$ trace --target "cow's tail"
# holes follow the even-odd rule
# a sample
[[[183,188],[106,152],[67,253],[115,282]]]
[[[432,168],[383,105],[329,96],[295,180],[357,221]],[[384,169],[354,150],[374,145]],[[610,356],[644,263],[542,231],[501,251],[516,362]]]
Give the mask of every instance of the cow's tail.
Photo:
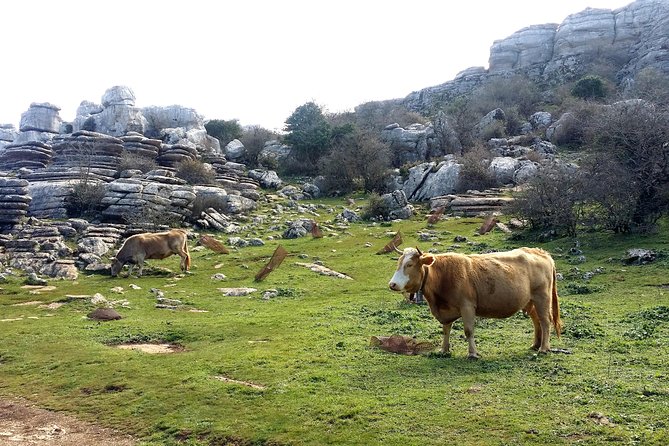
[[[191,258],[189,252],[187,240],[187,238],[184,238],[184,242],[183,249],[186,255],[185,264],[185,271],[189,271],[191,267]]]
[[[552,296],[552,300],[551,304],[552,312],[553,323],[557,336],[560,337],[563,326],[560,316],[559,301],[558,302],[557,284],[556,269],[553,264]]]

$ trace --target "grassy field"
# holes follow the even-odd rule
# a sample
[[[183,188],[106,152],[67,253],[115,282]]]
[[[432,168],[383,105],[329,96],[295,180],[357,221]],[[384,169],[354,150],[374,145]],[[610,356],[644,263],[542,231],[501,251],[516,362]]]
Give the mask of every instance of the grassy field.
[[[594,444],[669,445],[669,233],[666,223],[657,234],[647,237],[586,234],[578,238],[580,254],[573,251],[576,239],[560,239],[545,243],[512,239],[498,231],[475,237],[481,219],[449,218],[429,228],[422,217],[385,225],[362,223],[340,226],[333,222],[341,201],[314,202],[318,216],[290,211],[278,216],[263,210],[264,221],[249,222],[241,237],[276,237],[283,229],[280,222],[302,216],[317,219],[325,228],[324,239],[268,240],[265,246],[240,248],[227,255],[192,248],[193,266],[191,275],[165,274],[155,266],[178,270],[178,257],[152,262],[143,278],[82,275],[77,282],[52,282],[56,289],[33,295],[23,287],[23,277],[12,277],[0,286],[0,396],[21,396],[40,405],[139,436],[145,445],[469,445]],[[461,324],[454,324],[451,358],[432,353],[413,356],[395,355],[370,346],[370,336],[404,334],[441,345],[441,328],[425,305],[410,305],[386,288],[396,264],[396,254],[374,255],[400,229],[404,235],[404,246],[468,253],[537,245],[551,252],[564,279],[558,283],[565,331],[561,339],[553,338],[553,347],[571,351],[537,356],[531,349],[533,324],[521,314],[505,320],[478,320],[476,335],[481,361],[469,361]],[[99,292],[109,300],[127,299],[129,308],[117,307],[123,320],[96,323],[85,316],[96,307],[87,299],[71,299],[67,295],[91,295]],[[172,342],[184,348],[179,353],[154,355],[112,347],[123,342]],[[653,264],[631,267],[620,262],[628,247],[654,248],[662,254]],[[259,284],[252,280],[280,243],[291,253],[280,267]],[[321,276],[295,263],[317,261],[355,280]],[[178,310],[157,309],[154,288],[184,303]],[[224,296],[219,287],[255,287],[259,291],[243,297]],[[36,301],[66,303],[57,309],[15,304]],[[277,289],[277,296],[265,301],[261,296],[266,289]],[[263,388],[219,380],[217,376],[257,385]],[[430,231],[431,241],[419,241],[420,232]],[[219,271],[228,277],[221,282],[210,278]],[[467,242],[453,243],[455,235],[467,236]],[[122,286],[123,294],[111,291]]]

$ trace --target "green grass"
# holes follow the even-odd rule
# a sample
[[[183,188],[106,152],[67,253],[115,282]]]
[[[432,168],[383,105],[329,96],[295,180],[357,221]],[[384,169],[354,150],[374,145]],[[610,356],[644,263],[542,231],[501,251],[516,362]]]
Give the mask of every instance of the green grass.
[[[145,445],[418,445],[669,444],[669,288],[658,286],[669,283],[667,255],[650,265],[628,266],[620,261],[629,247],[646,247],[669,253],[668,227],[650,237],[587,234],[578,239],[586,261],[575,265],[569,251],[575,240],[562,238],[545,244],[509,239],[499,231],[474,237],[480,219],[450,219],[433,226],[438,242],[418,242],[418,233],[428,228],[423,219],[382,225],[361,223],[339,228],[334,221],[340,201],[324,200],[316,220],[328,229],[323,239],[274,240],[261,247],[247,247],[222,256],[207,250],[192,251],[193,273],[182,277],[145,267],[145,278],[113,278],[101,275],[81,276],[77,282],[55,281],[56,290],[33,296],[23,289],[21,276],[0,285],[0,319],[22,319],[0,323],[0,396],[22,396],[40,405],[137,435]],[[468,253],[530,245],[551,251],[565,279],[558,284],[566,333],[559,339],[553,337],[553,347],[569,350],[572,354],[535,355],[529,348],[532,341],[532,323],[520,314],[505,320],[478,320],[476,332],[481,361],[469,361],[461,324],[454,324],[451,358],[435,354],[402,357],[369,346],[371,335],[405,334],[441,345],[441,328],[426,306],[409,305],[386,287],[396,265],[395,254],[374,255],[398,229],[404,234],[404,245]],[[127,299],[131,308],[118,308],[123,320],[101,323],[84,318],[95,307],[86,300],[74,300],[55,310],[13,304],[37,300],[56,303],[71,294],[92,294],[98,291],[110,300]],[[120,342],[175,342],[185,349],[178,354],[155,355],[111,348]],[[281,222],[302,215],[289,210],[278,218],[266,211],[263,224],[248,223],[243,237],[281,234]],[[280,243],[291,255],[260,284],[252,280]],[[162,290],[165,296],[206,312],[156,309],[151,287]],[[355,278],[351,281],[321,276],[294,263],[314,261]],[[225,297],[218,287],[255,286],[259,291],[247,297]],[[265,386],[263,390],[214,379],[220,375]],[[177,271],[178,257],[148,263]],[[263,290],[280,289],[278,298],[261,300]],[[603,413],[614,425],[601,425],[591,413]],[[228,276],[223,282],[209,279],[217,271]],[[582,273],[603,268],[590,279],[583,279]],[[109,291],[118,285],[125,288],[123,296]],[[453,247],[456,234],[469,238]],[[143,289],[129,289],[131,282]]]

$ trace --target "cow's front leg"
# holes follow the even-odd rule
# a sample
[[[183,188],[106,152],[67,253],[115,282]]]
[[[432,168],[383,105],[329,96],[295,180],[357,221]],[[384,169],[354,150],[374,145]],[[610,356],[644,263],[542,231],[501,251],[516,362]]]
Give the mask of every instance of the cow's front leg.
[[[138,277],[141,277],[143,272],[143,261],[140,261],[138,264]]]
[[[450,333],[452,325],[452,322],[447,323],[442,325],[443,335],[443,340],[442,344],[441,353],[446,355],[450,354],[450,340],[449,342]]]
[[[464,331],[468,344],[468,359],[479,359],[480,357],[477,351],[474,338],[475,312],[473,309],[462,309],[462,318],[464,327]]]

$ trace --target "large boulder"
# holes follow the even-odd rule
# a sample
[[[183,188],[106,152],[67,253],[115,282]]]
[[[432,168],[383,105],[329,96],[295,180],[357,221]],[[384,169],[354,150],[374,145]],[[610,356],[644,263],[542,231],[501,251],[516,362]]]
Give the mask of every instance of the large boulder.
[[[489,172],[494,176],[499,184],[508,184],[513,183],[515,171],[520,165],[520,161],[517,159],[509,157],[494,157],[492,160],[488,168]]]
[[[257,158],[259,164],[270,169],[274,169],[283,162],[290,156],[291,150],[289,146],[282,144],[277,140],[272,140],[265,142],[263,149],[259,153]]]
[[[433,197],[455,193],[459,185],[459,175],[462,166],[452,156],[448,156],[438,164],[434,162],[424,163],[409,169],[409,178],[405,181],[402,189],[409,200],[414,201],[419,201],[428,200]]]
[[[62,121],[59,115],[60,108],[50,103],[32,103],[29,109],[21,115],[20,125],[19,129],[23,132],[33,131],[53,133],[57,133],[59,132]]]
[[[237,161],[242,159],[246,155],[246,150],[243,144],[238,139],[234,139],[225,146],[224,153],[227,159],[229,159],[233,161]]]

